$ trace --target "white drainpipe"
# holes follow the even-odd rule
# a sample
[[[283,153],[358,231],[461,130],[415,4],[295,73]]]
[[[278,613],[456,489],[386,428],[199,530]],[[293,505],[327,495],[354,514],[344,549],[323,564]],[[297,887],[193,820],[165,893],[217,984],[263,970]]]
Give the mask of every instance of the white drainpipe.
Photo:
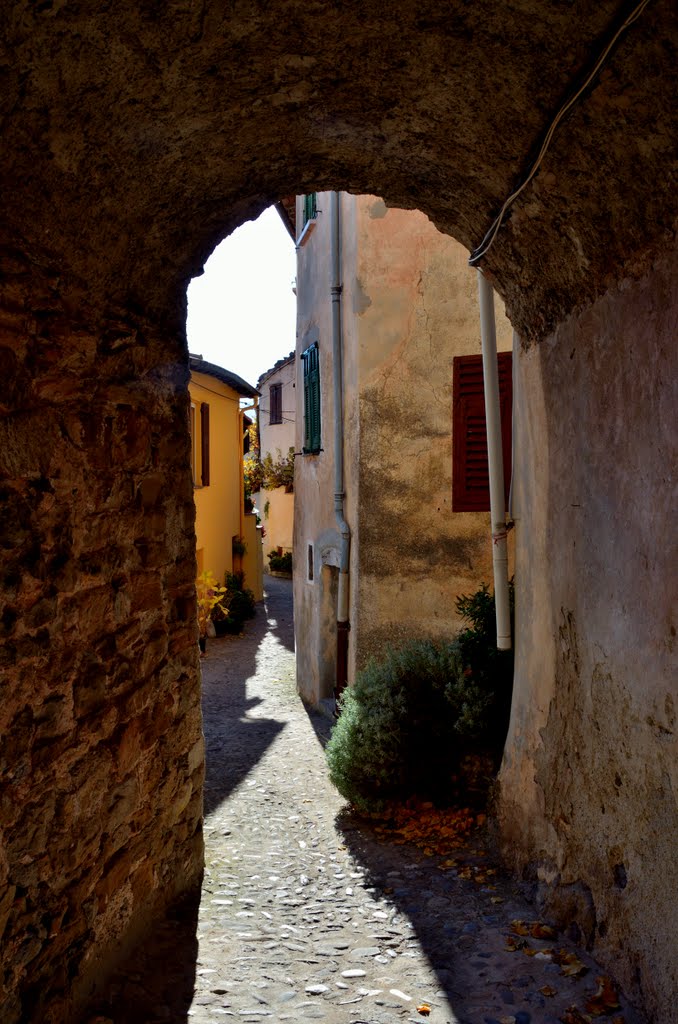
[[[478,279],[482,351],[488,454],[494,583],[497,630],[497,647],[501,650],[510,650],[512,645],[508,577],[507,530],[506,521],[502,438],[493,289],[479,268]]]
[[[341,299],[342,291],[341,268],[341,213],[339,193],[332,191],[330,196],[331,244],[331,282],[334,412],[334,456],[335,474],[334,503],[336,520],[341,539],[337,607],[337,666],[336,697],[340,695],[346,684],[349,619],[349,566],[351,533],[344,514],[344,461],[342,337]]]

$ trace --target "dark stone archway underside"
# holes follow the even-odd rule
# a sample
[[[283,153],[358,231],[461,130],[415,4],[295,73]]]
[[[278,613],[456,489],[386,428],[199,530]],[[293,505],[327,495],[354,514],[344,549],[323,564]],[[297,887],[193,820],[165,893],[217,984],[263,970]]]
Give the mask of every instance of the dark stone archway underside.
[[[623,15],[615,2],[553,3],[525,0],[507,4],[374,3],[277,2],[265,5],[176,2],[159,10],[155,4],[124,2],[96,8],[51,2],[32,7],[21,3],[4,16],[5,55],[0,65],[0,114],[3,136],[2,186],[6,237],[40,262],[55,262],[63,280],[66,267],[86,290],[89,308],[153,311],[163,319],[180,311],[182,288],[220,238],[282,194],[327,187],[382,194],[390,204],[423,209],[443,229],[471,248],[478,244],[503,200],[526,169],[530,155],[554,113]],[[567,314],[627,274],[639,274],[670,235],[675,223],[676,12],[669,0],[654,0],[620,40],[605,69],[561,127],[537,177],[518,202],[484,265],[494,274],[514,323],[526,339],[539,339]]]

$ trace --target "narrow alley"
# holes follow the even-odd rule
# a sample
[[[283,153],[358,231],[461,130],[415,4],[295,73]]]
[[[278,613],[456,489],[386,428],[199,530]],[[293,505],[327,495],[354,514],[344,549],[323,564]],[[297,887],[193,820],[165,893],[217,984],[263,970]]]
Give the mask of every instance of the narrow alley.
[[[184,921],[165,935],[152,1010],[148,1010],[148,965],[127,981],[121,1004],[129,1005],[130,985],[137,986],[136,1014],[116,1012],[115,999],[101,1021],[188,1021],[199,1024],[231,1019],[246,1022],[323,1020],[330,1024],[391,1024],[429,1020],[434,1024],[581,1024],[596,1019],[612,1024],[641,1024],[641,1020],[604,981],[604,971],[564,936],[530,929],[539,918],[514,881],[489,874],[479,839],[451,852],[459,868],[441,871],[441,858],[386,841],[376,828],[353,817],[327,779],[322,744],[331,722],[309,714],[296,694],[291,582],[268,578],[266,603],[242,637],[210,641],[203,672],[207,773],[205,796],[206,867],[195,945],[195,919]],[[177,958],[184,960],[183,988],[178,984]]]

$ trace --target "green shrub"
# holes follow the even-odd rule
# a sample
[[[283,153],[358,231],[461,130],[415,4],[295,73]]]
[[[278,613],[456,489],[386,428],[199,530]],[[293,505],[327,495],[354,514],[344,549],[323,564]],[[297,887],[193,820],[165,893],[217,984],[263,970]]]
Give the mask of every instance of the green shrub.
[[[292,552],[286,552],[282,554],[273,551],[268,554],[270,572],[283,572],[292,573],[293,569],[293,559]]]
[[[339,791],[360,810],[378,809],[384,800],[416,794],[441,799],[449,789],[450,781],[470,740],[482,729],[487,697],[476,684],[465,676],[457,643],[436,644],[431,641],[412,641],[400,649],[389,651],[382,662],[371,661],[359,674],[354,685],[345,691],[341,704],[341,714],[326,749],[330,778]]]
[[[413,641],[396,650],[390,650],[380,662],[372,660],[357,676],[355,684],[346,690],[340,703],[340,716],[326,749],[330,778],[337,788],[358,810],[365,812],[379,810],[386,800],[418,795],[444,802],[452,796],[452,779],[466,771],[464,765],[478,755],[495,768],[498,764],[506,732],[510,708],[512,677],[512,652],[497,652],[493,597],[484,585],[475,595],[460,598],[457,607],[470,624],[451,642]]]
[[[482,734],[484,744],[497,763],[501,757],[509,721],[512,695],[514,660],[513,650],[499,651],[496,645],[496,620],[494,595],[490,593],[485,583],[473,594],[459,597],[456,602],[457,610],[469,624],[456,637],[467,678],[473,680],[487,697],[487,709]],[[509,596],[512,625],[514,608],[514,587],[512,579],[509,583]]]
[[[228,610],[225,616],[214,616],[215,627],[218,634],[237,634],[241,632],[245,620],[253,618],[256,612],[256,603],[253,591],[245,586],[245,575],[243,571],[225,574],[225,582],[226,592],[223,600]]]

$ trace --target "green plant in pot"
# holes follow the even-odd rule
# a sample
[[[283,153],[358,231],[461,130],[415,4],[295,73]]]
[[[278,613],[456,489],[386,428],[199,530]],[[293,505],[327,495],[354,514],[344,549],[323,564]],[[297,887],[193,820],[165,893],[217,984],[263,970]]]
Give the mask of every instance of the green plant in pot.
[[[293,559],[292,552],[288,551],[283,553],[276,551],[271,551],[268,556],[269,562],[269,567],[271,572],[292,573],[293,569]]]
[[[251,589],[245,586],[245,573],[241,571],[225,574],[225,594],[224,603],[227,607],[224,612],[217,608],[212,616],[217,636],[241,633],[245,620],[253,618],[256,610],[256,603],[254,594]]]

